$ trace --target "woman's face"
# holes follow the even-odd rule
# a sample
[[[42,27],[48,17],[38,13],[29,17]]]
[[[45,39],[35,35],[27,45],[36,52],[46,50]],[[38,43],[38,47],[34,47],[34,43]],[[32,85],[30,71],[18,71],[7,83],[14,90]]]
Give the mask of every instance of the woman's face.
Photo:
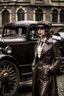
[[[38,31],[38,36],[41,37],[45,37],[46,36],[46,32],[44,28],[39,28]]]

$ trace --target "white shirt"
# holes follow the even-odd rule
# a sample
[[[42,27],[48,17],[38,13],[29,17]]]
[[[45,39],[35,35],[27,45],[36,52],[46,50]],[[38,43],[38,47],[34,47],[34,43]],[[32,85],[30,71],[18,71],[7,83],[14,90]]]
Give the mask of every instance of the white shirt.
[[[38,58],[42,57],[41,56],[41,53],[43,48],[45,44],[45,41],[48,39],[46,37],[40,41],[44,42],[43,43],[41,46],[41,42],[37,49],[38,54]]]

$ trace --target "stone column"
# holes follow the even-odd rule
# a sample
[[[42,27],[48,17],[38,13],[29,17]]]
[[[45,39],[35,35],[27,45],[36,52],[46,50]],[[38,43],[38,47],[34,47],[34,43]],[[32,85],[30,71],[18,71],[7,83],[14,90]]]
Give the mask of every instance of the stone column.
[[[25,11],[25,20],[27,20],[27,11]]]
[[[60,12],[58,12],[58,24],[60,24]]]
[[[11,11],[11,20],[12,22],[16,21],[15,14],[16,16],[15,11],[15,6],[12,6]]]
[[[43,19],[45,22],[46,16],[46,14],[44,10],[43,15]]]
[[[33,20],[33,12],[32,8],[27,8],[27,20]]]
[[[30,3],[33,4],[35,3],[35,0],[30,0]]]
[[[50,19],[50,9],[49,9],[47,10],[46,11],[46,17],[45,15],[46,18],[45,19],[49,21],[50,21],[51,17]]]

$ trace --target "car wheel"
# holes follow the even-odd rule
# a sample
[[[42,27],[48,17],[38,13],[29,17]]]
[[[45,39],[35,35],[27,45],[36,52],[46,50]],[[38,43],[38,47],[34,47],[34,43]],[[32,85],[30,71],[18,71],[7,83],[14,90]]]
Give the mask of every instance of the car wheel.
[[[14,63],[10,61],[6,60],[4,60],[0,62],[0,94],[3,96],[12,96],[16,93],[19,83],[19,82],[20,78],[19,80],[20,77],[18,69]]]

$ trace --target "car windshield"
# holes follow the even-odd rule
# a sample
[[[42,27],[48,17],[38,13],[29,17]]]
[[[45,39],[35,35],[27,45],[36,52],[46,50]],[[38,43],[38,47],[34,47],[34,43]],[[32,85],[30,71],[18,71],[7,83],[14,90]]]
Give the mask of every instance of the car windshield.
[[[14,27],[12,28],[4,28],[3,32],[3,36],[7,36],[16,35],[22,36],[26,36],[27,31],[27,27],[20,27],[16,28],[18,27]]]

